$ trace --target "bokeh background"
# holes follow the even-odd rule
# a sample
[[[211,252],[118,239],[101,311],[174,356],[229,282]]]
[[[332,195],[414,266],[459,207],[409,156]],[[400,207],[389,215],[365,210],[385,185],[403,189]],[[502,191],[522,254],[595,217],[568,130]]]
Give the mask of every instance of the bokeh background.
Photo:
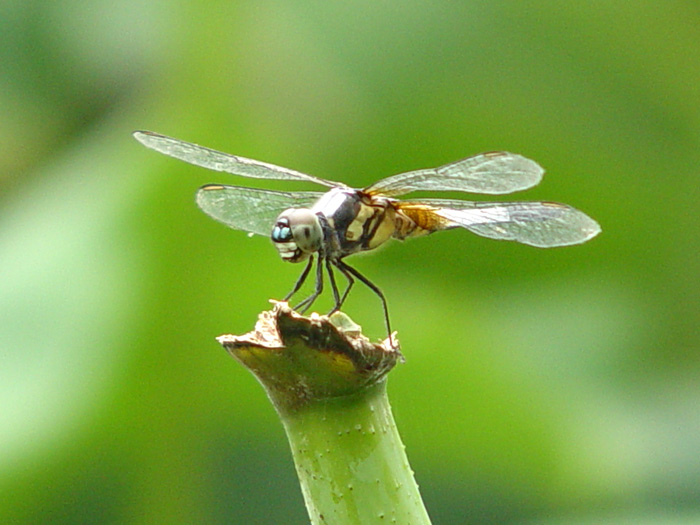
[[[6,2],[0,5],[0,514],[7,523],[306,523],[306,514],[282,428],[258,383],[215,343],[215,335],[250,331],[258,313],[287,292],[302,268],[282,263],[268,240],[229,230],[200,213],[192,199],[197,186],[210,182],[250,184],[157,155],[131,139],[131,130],[147,129],[361,187],[385,175],[438,165],[483,151],[505,149],[534,158],[548,170],[542,185],[513,199],[556,200],[576,206],[600,221],[604,233],[585,245],[544,251],[453,231],[392,246],[350,261],[385,290],[407,360],[390,375],[389,390],[397,422],[434,523],[700,523],[700,218],[700,4],[694,1],[506,2],[134,1]],[[377,297],[358,284],[345,309],[373,338],[384,335]],[[316,189],[308,185],[252,184],[260,187]]]

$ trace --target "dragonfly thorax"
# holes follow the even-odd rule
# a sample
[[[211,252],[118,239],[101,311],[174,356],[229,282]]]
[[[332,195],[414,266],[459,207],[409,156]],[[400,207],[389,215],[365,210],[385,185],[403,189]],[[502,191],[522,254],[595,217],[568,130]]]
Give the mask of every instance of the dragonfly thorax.
[[[310,210],[303,208],[292,208],[286,210],[279,215],[271,232],[271,239],[274,243],[282,259],[289,262],[298,262],[306,260],[312,254],[318,251],[322,247],[323,235],[319,217]]]

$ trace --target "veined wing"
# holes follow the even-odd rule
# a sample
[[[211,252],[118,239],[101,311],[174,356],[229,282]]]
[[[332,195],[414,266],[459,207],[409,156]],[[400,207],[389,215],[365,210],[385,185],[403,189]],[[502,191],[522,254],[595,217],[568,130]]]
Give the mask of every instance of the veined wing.
[[[543,176],[544,170],[535,162],[520,155],[507,152],[491,152],[481,154],[436,168],[413,171],[388,177],[369,186],[364,191],[370,194],[381,194],[392,197],[420,190],[439,191],[460,191],[487,194],[504,194],[526,189],[538,184]]]
[[[463,227],[481,236],[502,240],[510,240],[538,247],[556,247],[582,243],[597,235],[601,230],[600,226],[592,219],[582,212],[567,205],[549,202],[478,202],[438,199],[423,199],[413,202],[401,202],[398,206],[403,212],[412,215],[412,208],[418,217],[428,206],[433,214],[444,220],[429,220],[433,229],[443,229]]]
[[[277,216],[286,209],[311,207],[323,194],[322,192],[283,192],[241,187],[217,185],[205,185],[199,189],[196,195],[197,205],[208,215],[218,221],[232,228],[246,231],[258,235],[269,236]]]
[[[187,142],[148,131],[137,131],[132,134],[140,142],[147,147],[164,154],[191,164],[213,170],[251,178],[285,180],[296,180],[312,182],[329,187],[343,186],[341,184],[326,180],[285,168],[263,162],[225,153]]]

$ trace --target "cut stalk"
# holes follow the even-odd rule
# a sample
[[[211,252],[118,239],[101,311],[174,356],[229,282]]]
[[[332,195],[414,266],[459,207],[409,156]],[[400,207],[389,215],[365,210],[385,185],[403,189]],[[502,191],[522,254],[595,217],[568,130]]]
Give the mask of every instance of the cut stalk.
[[[297,315],[284,303],[277,303],[271,312],[262,312],[255,331],[243,336],[221,336],[218,340],[236,359],[253,372],[267,392],[281,419],[288,437],[306,506],[312,523],[357,524],[377,523],[424,524],[430,523],[411,470],[391,412],[386,391],[386,375],[403,356],[387,341],[382,344],[370,343],[344,314],[335,314],[330,318],[313,315],[309,318]]]

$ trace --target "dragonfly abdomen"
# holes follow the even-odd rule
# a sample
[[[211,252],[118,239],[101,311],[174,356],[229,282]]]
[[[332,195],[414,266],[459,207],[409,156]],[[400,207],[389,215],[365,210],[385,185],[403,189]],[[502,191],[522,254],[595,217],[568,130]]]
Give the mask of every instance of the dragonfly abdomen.
[[[424,236],[435,231],[446,229],[448,227],[445,221],[440,220],[434,213],[432,209],[426,206],[407,206],[401,202],[401,206],[395,208],[395,230],[392,236],[399,240],[404,240],[408,238]]]

